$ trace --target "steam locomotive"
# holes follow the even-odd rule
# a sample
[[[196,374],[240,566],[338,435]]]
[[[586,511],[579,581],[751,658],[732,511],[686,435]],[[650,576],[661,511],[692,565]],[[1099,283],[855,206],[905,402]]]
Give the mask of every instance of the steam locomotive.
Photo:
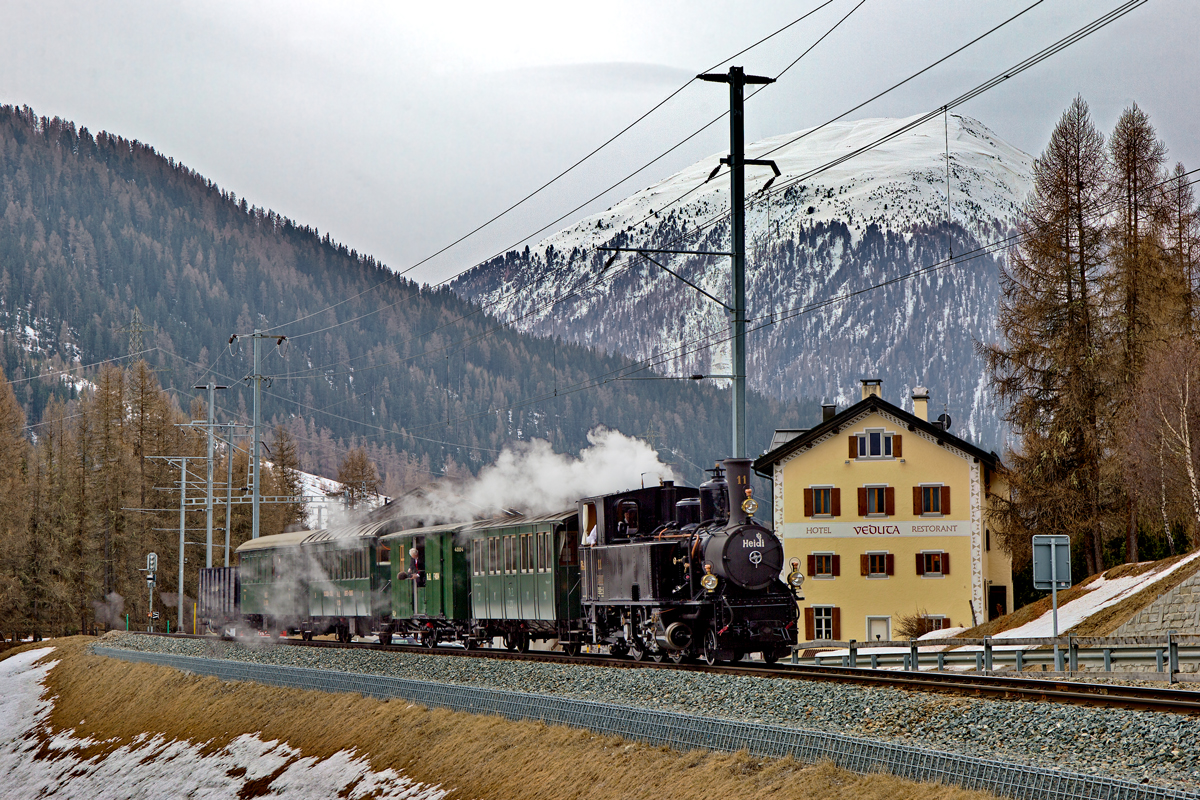
[[[797,600],[803,579],[796,564],[784,580],[782,543],[753,517],[759,507],[750,490],[750,459],[726,459],[697,490],[667,481],[658,486],[581,499],[575,509],[533,517],[514,515],[474,522],[412,527],[382,509],[362,524],[336,529],[281,534],[252,540],[239,547],[237,568],[201,570],[201,617],[214,629],[233,624],[262,631],[299,633],[303,638],[332,633],[343,641],[375,634],[385,644],[400,636],[431,646],[450,641],[471,648],[500,641],[511,649],[527,649],[532,641],[551,641],[570,654],[587,645],[606,647],[612,655],[656,659],[736,660],[753,651],[774,662],[796,641]]]

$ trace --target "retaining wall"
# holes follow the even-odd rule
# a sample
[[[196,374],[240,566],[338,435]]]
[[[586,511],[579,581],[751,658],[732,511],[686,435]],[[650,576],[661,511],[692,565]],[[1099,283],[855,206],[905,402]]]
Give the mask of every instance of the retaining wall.
[[[1180,635],[1200,635],[1200,570],[1178,585],[1160,596],[1113,632],[1111,636],[1164,635],[1173,630]]]

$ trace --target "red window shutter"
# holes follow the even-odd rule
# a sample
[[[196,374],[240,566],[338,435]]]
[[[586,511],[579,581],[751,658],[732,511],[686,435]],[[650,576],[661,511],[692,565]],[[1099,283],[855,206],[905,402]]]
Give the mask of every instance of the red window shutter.
[[[942,553],[942,574],[947,576],[950,572],[949,559],[949,553]]]
[[[803,489],[804,516],[809,517],[813,516],[814,506],[814,502],[813,489],[809,488]]]
[[[916,575],[924,575],[925,571],[924,566],[924,553],[916,553]]]
[[[840,555],[836,554],[832,556],[832,575],[836,577],[840,575]]]
[[[861,575],[865,576],[869,575],[869,558],[867,554],[862,554],[860,557],[860,563]]]
[[[885,555],[886,569],[886,575],[890,576],[894,576],[894,554],[889,553]]]
[[[923,513],[922,492],[922,487],[918,486],[913,486],[913,515],[920,515]]]
[[[813,641],[815,634],[815,625],[814,610],[811,608],[806,608],[804,611],[805,637],[807,641]]]
[[[892,453],[895,458],[899,458],[902,457],[902,436],[896,433],[893,437],[893,446]]]
[[[840,496],[840,488],[833,488],[831,491],[831,512],[832,516],[836,517],[841,515]]]
[[[894,487],[887,487],[885,490],[885,513],[890,516],[895,514],[895,494]]]
[[[941,512],[944,516],[950,514],[951,508],[950,491],[950,487],[946,486],[941,486]]]
[[[867,514],[867,489],[864,487],[858,487],[858,515],[864,518]]]
[[[810,577],[816,574],[816,556],[810,553],[807,557],[807,575]]]
[[[840,608],[836,607],[832,609],[832,636],[833,640],[841,640],[840,619]]]
[[[852,434],[849,438],[849,459],[855,459],[858,454],[858,437]]]

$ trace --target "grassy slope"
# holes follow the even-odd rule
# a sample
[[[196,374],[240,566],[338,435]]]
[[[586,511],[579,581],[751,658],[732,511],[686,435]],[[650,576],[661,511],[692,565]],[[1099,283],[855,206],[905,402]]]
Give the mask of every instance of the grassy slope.
[[[1062,631],[1063,635],[1069,634],[1092,637],[1108,636],[1147,605],[1200,570],[1200,560],[1196,560],[1161,580],[1153,582],[1140,591],[1111,606],[1105,608],[1085,619],[1071,629]],[[1034,620],[1051,611],[1052,599],[1048,593],[1044,598],[1021,608],[1009,614],[960,633],[958,638],[980,638],[1018,627]],[[1100,574],[1109,579],[1140,574],[1153,570],[1158,571],[1184,558],[1186,554],[1161,561],[1119,565]],[[1087,593],[1087,587],[1101,575],[1095,575],[1058,594],[1059,608]]]
[[[792,760],[757,759],[744,753],[678,752],[568,728],[424,708],[401,701],[380,701],[352,695],[286,690],[188,675],[164,667],[120,662],[86,654],[87,637],[77,637],[18,647],[0,654],[0,660],[20,651],[52,644],[60,661],[46,681],[56,699],[50,725],[102,742],[90,756],[126,744],[145,731],[172,738],[204,743],[204,748],[219,749],[244,732],[260,731],[263,739],[280,739],[310,756],[327,757],[350,747],[369,758],[375,770],[394,768],[419,781],[454,787],[451,797],[530,799],[685,796],[692,800],[726,800],[730,797],[801,798],[816,800],[982,800],[990,795],[937,785],[914,783],[883,775],[860,776],[825,764],[807,767]]]

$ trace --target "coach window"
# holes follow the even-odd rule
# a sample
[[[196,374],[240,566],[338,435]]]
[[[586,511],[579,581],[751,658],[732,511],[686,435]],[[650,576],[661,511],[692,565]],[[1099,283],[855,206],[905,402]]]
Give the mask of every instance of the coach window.
[[[532,549],[530,545],[531,534],[523,534],[520,536],[521,550],[521,573],[528,573],[532,571],[530,564],[532,553]]]
[[[377,552],[377,565],[390,565],[390,545],[386,543],[380,543]]]
[[[578,547],[579,545],[577,533],[575,536],[569,535],[558,535],[559,566],[573,566],[578,564]]]

